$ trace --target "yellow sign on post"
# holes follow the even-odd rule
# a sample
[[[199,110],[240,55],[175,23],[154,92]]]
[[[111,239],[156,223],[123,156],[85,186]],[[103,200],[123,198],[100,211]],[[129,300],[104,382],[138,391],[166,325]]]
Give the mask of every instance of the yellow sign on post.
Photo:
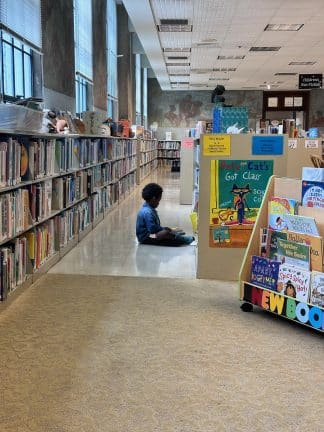
[[[203,156],[231,156],[231,143],[229,134],[208,134],[203,136]]]

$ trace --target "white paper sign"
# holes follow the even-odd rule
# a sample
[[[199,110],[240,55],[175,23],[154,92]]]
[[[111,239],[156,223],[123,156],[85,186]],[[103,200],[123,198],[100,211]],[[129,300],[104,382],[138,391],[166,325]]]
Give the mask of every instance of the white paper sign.
[[[306,139],[305,142],[305,148],[318,148],[319,144],[318,140],[316,139]]]
[[[288,148],[291,149],[297,149],[298,140],[296,139],[288,139]]]

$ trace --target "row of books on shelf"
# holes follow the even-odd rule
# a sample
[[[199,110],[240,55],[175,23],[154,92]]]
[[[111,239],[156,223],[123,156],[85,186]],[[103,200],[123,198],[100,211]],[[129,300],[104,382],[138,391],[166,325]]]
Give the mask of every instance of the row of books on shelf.
[[[157,159],[153,159],[152,161],[148,163],[141,166],[140,169],[140,181],[142,181],[146,176],[150,174],[152,170],[156,169],[158,165],[158,161]]]
[[[136,182],[136,177],[134,171],[120,178],[118,182],[112,183],[111,174],[107,166],[103,165],[90,168],[84,171],[80,171],[73,174],[43,181],[36,184],[31,184],[0,195],[0,241],[2,242],[19,234],[45,219],[51,217],[52,213],[62,210],[87,197],[101,190],[108,195],[107,199],[108,203],[115,203],[119,198],[119,196],[134,187]],[[123,170],[117,173],[122,174]]]
[[[165,150],[159,149],[158,152],[158,157],[161,158],[180,158],[180,151],[178,150]]]
[[[180,150],[181,144],[181,142],[179,141],[159,141],[158,144],[158,149],[169,150]]]
[[[141,140],[140,143],[140,151],[142,152],[153,151],[157,149],[157,141],[155,140],[144,140],[146,141]]]
[[[17,286],[25,281],[28,275],[33,273],[45,264],[46,261],[63,248],[80,233],[82,232],[106,210],[110,207],[117,201],[119,196],[127,191],[127,189],[135,184],[135,179],[133,175],[133,183],[129,179],[117,184],[111,185],[112,189],[104,188],[98,193],[55,216],[18,237],[8,242],[0,248],[0,296],[1,300],[5,300],[9,292],[14,290]]]
[[[157,158],[157,152],[153,151],[155,152],[151,152],[141,153],[140,158],[140,165],[148,163]]]
[[[33,139],[23,136],[15,137],[0,135],[0,187],[13,186],[18,184],[23,181],[37,180],[43,177],[53,176],[71,170],[75,170],[106,161],[132,157],[135,159],[136,151],[136,141],[132,140],[117,140],[113,138],[66,138],[62,137],[53,139]]]
[[[318,198],[318,194],[313,195],[309,195],[309,199],[305,200],[305,192],[309,191],[304,184],[309,182],[302,180],[302,195],[300,201],[282,197],[272,197],[268,203],[268,227],[261,227],[259,256],[252,256],[251,269],[251,282],[256,285],[295,298],[300,301],[318,306],[324,307],[323,239],[315,218],[301,214],[304,206],[320,208],[323,214],[324,221],[324,207]]]

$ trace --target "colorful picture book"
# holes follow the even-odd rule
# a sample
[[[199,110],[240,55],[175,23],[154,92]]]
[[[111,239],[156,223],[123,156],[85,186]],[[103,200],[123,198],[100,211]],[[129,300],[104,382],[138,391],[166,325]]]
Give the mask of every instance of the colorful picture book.
[[[286,229],[287,229],[286,218],[284,217],[288,214],[292,214],[292,215],[296,214],[298,204],[298,200],[279,197],[272,197],[268,204],[268,224],[271,229],[280,231]]]
[[[256,285],[272,290],[277,291],[277,286],[278,276],[280,264],[278,261],[271,260],[267,258],[256,256],[252,256],[251,271],[251,282]]]
[[[300,301],[307,303],[309,299],[310,288],[310,284],[311,272],[285,264],[281,264],[279,270],[277,290],[282,294],[295,298]]]
[[[287,236],[286,231],[280,231],[269,229],[268,230],[267,242],[266,247],[266,256],[272,259],[279,261],[278,257],[277,248],[278,239],[282,239],[286,240]]]
[[[312,272],[311,279],[310,303],[317,306],[324,307],[324,273],[320,272]]]
[[[310,249],[309,245],[297,243],[291,241],[278,238],[277,241],[277,260],[283,263],[290,265],[307,270],[310,270]]]
[[[317,207],[324,208],[324,182],[311,181],[307,181],[303,180],[302,183],[302,205],[308,207]]]
[[[287,240],[298,243],[302,243],[306,244],[310,246],[310,263],[312,271],[316,271],[323,272],[323,241],[321,236],[315,236],[308,234],[297,233],[292,231],[286,231]]]
[[[298,233],[314,235],[314,236],[318,236],[320,235],[317,227],[315,219],[311,217],[298,215],[287,214],[285,217],[286,228],[290,231],[293,231]]]

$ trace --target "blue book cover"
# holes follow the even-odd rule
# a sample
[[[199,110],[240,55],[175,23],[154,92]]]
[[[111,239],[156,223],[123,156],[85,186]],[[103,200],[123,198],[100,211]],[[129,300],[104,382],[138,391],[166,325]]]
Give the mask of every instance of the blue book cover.
[[[302,180],[302,205],[308,207],[317,207],[324,208],[324,182],[312,181]]]
[[[251,273],[251,283],[277,292],[277,285],[279,272],[280,262],[263,257],[256,256],[252,256]]]

